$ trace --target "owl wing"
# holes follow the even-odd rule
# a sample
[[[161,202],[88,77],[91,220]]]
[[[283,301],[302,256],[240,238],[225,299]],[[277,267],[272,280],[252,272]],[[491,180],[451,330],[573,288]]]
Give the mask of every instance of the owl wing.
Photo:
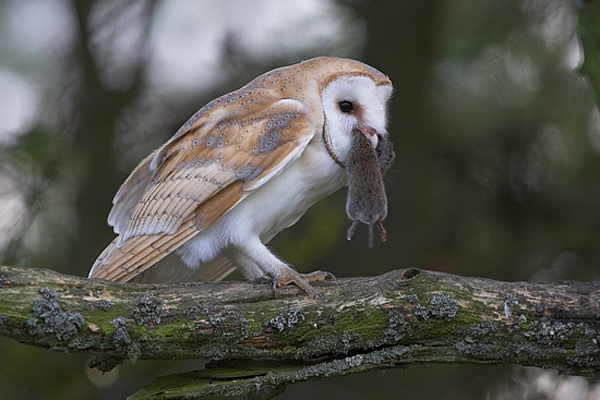
[[[116,194],[108,221],[120,235],[99,255],[88,276],[126,282],[138,275],[213,223],[221,216],[278,173],[288,164],[299,156],[314,135],[315,129],[307,115],[305,106],[297,100],[276,98],[268,93],[260,93],[257,100],[242,108],[239,103],[232,105],[218,99],[201,110],[166,143],[149,156],[135,169]]]

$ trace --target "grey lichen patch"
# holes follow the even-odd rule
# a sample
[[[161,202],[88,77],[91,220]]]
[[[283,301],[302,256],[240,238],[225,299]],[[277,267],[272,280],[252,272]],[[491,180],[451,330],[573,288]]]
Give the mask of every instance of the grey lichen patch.
[[[545,318],[540,321],[534,321],[529,324],[529,330],[523,333],[525,337],[536,340],[537,342],[547,346],[552,346],[554,347],[559,346],[569,339],[573,332],[573,327],[571,323],[564,323],[555,321],[551,321]]]
[[[68,345],[70,349],[78,350],[79,351],[83,351],[90,348],[95,347],[97,348],[98,344],[96,340],[85,337],[80,336],[76,336],[78,337],[75,337],[71,340],[70,341]]]
[[[456,315],[459,309],[458,302],[448,294],[444,293],[433,295],[429,306],[429,312],[432,317],[437,318],[443,318],[449,321],[453,319]]]
[[[228,344],[221,344],[211,343],[202,347],[201,351],[204,356],[213,360],[219,360],[227,358],[231,352],[232,346]]]
[[[523,338],[519,338],[512,343],[510,343],[506,348],[506,353],[510,355],[514,355],[517,360],[525,360],[531,357],[540,357],[544,350],[538,345],[527,340]]]
[[[404,338],[408,331],[408,324],[406,320],[401,316],[391,313],[388,321],[388,325],[383,331],[384,338],[386,342],[389,341],[396,342]]]
[[[128,332],[127,328],[129,324],[127,320],[124,317],[120,316],[110,321],[110,325],[116,328],[112,335],[112,341],[115,346],[118,350],[123,350],[123,348],[129,345],[132,341],[131,337]]]
[[[132,363],[137,360],[141,352],[138,344],[133,341],[128,330],[129,323],[124,317],[120,316],[109,322],[116,329],[111,336],[112,343],[117,351],[127,354],[129,359]]]
[[[505,304],[511,307],[514,306],[518,305],[518,299],[516,295],[513,293],[509,292],[505,294],[504,299]]]
[[[387,347],[379,350],[373,351],[365,355],[365,362],[377,365],[381,365],[383,363],[391,363],[396,364],[402,362],[402,358],[406,356],[410,349],[410,346],[398,345],[395,346]]]
[[[98,309],[102,311],[108,311],[112,305],[112,302],[109,300],[105,299],[101,299],[101,300],[94,302],[94,306]]]
[[[420,304],[417,304],[413,310],[414,315],[424,320],[428,320],[429,318],[429,312],[428,308]]]
[[[290,371],[295,375],[294,378],[297,381],[302,381],[313,376],[335,376],[348,369],[358,367],[365,362],[365,356],[361,355],[356,355],[332,361],[309,366],[295,371]],[[279,374],[270,376],[268,374],[263,377],[259,377],[253,378],[257,382],[263,383],[272,379],[276,379],[278,375],[286,374],[286,372]]]
[[[423,319],[424,320],[431,318],[442,318],[448,321],[452,320],[457,314],[459,309],[458,302],[450,295],[446,293],[439,294],[434,294],[431,299],[429,305],[426,307],[418,303],[413,310],[414,315]]]
[[[405,361],[406,356],[410,349],[408,346],[393,346],[378,350],[373,351],[363,354],[358,354],[312,365],[292,371],[270,372],[264,375],[253,378],[254,386],[258,388],[266,386],[270,387],[282,384],[288,384],[291,382],[299,382],[311,379],[313,377],[329,377],[343,375],[347,370],[356,369],[366,371],[384,363],[392,365]]]
[[[348,357],[346,359],[347,362],[349,367],[355,367],[359,366],[363,363],[364,359],[364,356],[360,354],[357,355]]]
[[[115,329],[111,336],[111,340],[116,352],[122,353],[126,354],[128,359],[133,363],[142,355],[151,356],[160,352],[161,351],[161,347],[159,343],[146,334],[142,335],[136,340],[133,339],[130,333],[130,325],[126,318],[119,316],[109,322]],[[103,371],[112,369],[114,366],[100,368],[100,366],[97,368]],[[112,357],[108,360],[112,362]],[[115,359],[120,362],[120,358]]]
[[[600,369],[600,346],[596,338],[580,338],[575,345],[575,354],[569,357],[568,362],[577,367],[594,369],[598,373]]]
[[[472,338],[466,338],[463,340],[459,341],[455,344],[455,348],[462,354],[477,356],[486,355],[493,351],[495,349],[488,343],[482,343],[474,341]]]
[[[200,312],[201,314],[201,310],[198,306],[192,305],[185,307],[182,312],[182,315],[187,318],[195,320],[198,319]]]
[[[240,324],[240,328],[241,328],[243,332],[246,332],[248,328],[248,324],[249,322],[245,317],[244,319],[243,317],[239,319]]]
[[[137,306],[132,309],[130,313],[131,317],[135,320],[137,325],[143,325],[147,323],[154,323],[159,324],[161,321],[161,315],[163,311],[163,301],[151,295],[145,294],[137,305]]]
[[[472,327],[470,333],[474,338],[478,339],[482,338],[491,333],[494,333],[498,331],[498,325],[493,322],[485,321],[487,322],[482,322],[477,324]]]
[[[413,304],[417,304],[419,302],[419,298],[417,294],[409,294],[411,295],[406,295],[404,296],[404,300],[408,302]]]
[[[220,325],[223,321],[222,312],[218,307],[199,304],[197,305],[189,305],[183,309],[182,314],[186,318],[195,320],[202,319],[202,320],[207,319],[209,324],[213,327]]]
[[[280,314],[265,323],[266,326],[270,326],[278,330],[278,332],[281,332],[287,328],[291,328],[297,325],[302,323],[306,318],[304,314],[298,310],[288,312],[287,314]]]
[[[71,339],[85,324],[84,318],[79,312],[69,311],[63,311],[57,299],[61,296],[56,292],[48,288],[44,288],[39,291],[43,298],[34,300],[32,311],[26,324],[28,331],[31,335],[40,336],[47,334],[55,334],[58,339],[62,341]]]
[[[496,345],[492,344],[493,340],[485,337],[498,332],[498,326],[492,322],[483,322],[474,325],[466,336],[455,344],[455,348],[461,353],[477,356],[489,354],[498,350]]]

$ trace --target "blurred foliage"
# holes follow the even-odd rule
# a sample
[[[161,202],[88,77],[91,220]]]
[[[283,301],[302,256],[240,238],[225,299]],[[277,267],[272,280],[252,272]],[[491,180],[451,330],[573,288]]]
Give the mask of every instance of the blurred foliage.
[[[47,125],[40,123],[28,132],[19,136],[13,146],[5,153],[4,172],[20,182],[19,190],[24,196],[23,202],[29,211],[16,227],[12,226],[13,232],[12,239],[5,245],[3,262],[12,265],[26,265],[30,258],[35,255],[25,253],[23,243],[28,226],[36,217],[35,212],[40,209],[46,207],[45,201],[47,188],[56,183],[60,173],[58,169],[59,162],[64,153],[68,151],[69,143],[63,140],[52,131]]]
[[[600,105],[600,59],[598,56],[598,49],[600,49],[600,2],[596,1],[580,1],[576,3],[577,12],[579,19],[579,34],[582,44],[582,50],[584,54],[584,59],[581,70],[589,80],[592,88],[596,95],[596,102]]]
[[[598,1],[538,0],[470,1],[466,0],[340,1],[329,6],[328,13],[303,27],[305,32],[339,21],[333,40],[303,45],[302,29],[295,33],[296,47],[282,49],[277,42],[286,36],[275,31],[257,55],[233,32],[220,45],[218,74],[207,87],[178,87],[152,79],[156,18],[175,2],[147,1],[57,0],[52,2],[4,0],[0,4],[0,68],[22,75],[35,87],[40,99],[35,120],[27,131],[3,141],[0,156],[0,200],[4,206],[0,250],[4,263],[50,268],[81,276],[114,235],[105,223],[114,193],[136,163],[166,139],[196,110],[213,98],[242,85],[263,71],[318,55],[348,56],[366,61],[390,76],[395,86],[389,129],[396,146],[397,162],[388,175],[388,242],[367,250],[366,229],[359,230],[350,244],[346,240],[345,192],[341,191],[314,206],[295,227],[280,234],[272,243],[276,251],[301,270],[326,269],[339,276],[376,275],[394,268],[413,266],[506,280],[597,279],[600,275],[600,115],[594,100],[600,98],[598,63],[600,6]],[[123,364],[117,371],[98,378],[86,368],[86,357],[50,353],[0,339],[0,399],[124,398],[156,375],[202,366],[201,362]],[[288,388],[281,398],[329,397],[394,399],[402,395],[417,399],[499,399],[516,389],[506,389],[522,370],[447,366],[425,366],[401,371],[304,384]],[[48,4],[63,13],[47,20],[64,32],[60,47],[40,48],[24,42],[11,14],[19,3],[29,13]],[[195,4],[209,14],[221,6],[244,10],[241,2],[204,2]],[[181,28],[192,36],[196,22],[180,11]],[[266,13],[274,4],[267,1],[252,5]],[[187,50],[188,54],[205,51],[201,47]],[[581,50],[586,58],[580,75]],[[202,35],[191,39],[204,44]]]

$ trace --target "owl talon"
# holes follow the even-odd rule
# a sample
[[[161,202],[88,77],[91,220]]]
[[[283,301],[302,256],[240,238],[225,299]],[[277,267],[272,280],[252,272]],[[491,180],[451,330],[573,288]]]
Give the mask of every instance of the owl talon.
[[[330,279],[334,281],[338,285],[339,285],[335,276],[328,272],[320,270],[305,274],[301,274],[289,268],[288,270],[282,271],[279,276],[273,279],[273,290],[276,298],[277,293],[276,291],[277,287],[288,285],[292,283],[296,284],[301,289],[308,294],[318,298],[324,301],[324,296],[310,285],[310,282],[318,282]]]

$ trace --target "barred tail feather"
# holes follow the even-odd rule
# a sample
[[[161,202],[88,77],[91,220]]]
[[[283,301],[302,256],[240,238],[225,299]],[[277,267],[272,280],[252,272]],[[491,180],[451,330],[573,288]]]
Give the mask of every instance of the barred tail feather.
[[[88,278],[99,278],[122,282],[126,282],[131,280],[165,257],[194,236],[200,232],[194,227],[192,220],[180,226],[178,230],[172,235],[163,234],[141,235],[132,237],[121,243],[120,237],[115,238],[100,255],[92,267]]]

